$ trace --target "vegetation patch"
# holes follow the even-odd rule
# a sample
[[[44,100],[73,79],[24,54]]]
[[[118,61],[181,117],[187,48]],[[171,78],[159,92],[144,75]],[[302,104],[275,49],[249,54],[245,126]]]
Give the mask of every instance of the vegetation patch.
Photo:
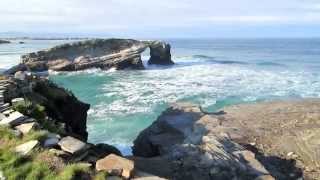
[[[55,156],[47,150],[42,148],[35,150],[30,154],[26,156],[22,156],[14,152],[14,148],[18,145],[22,144],[31,140],[37,140],[42,141],[46,138],[47,132],[45,131],[34,131],[30,132],[22,138],[17,137],[9,127],[0,126],[0,170],[3,171],[5,177],[9,180],[25,179],[26,180],[76,180],[81,179],[84,177],[99,180],[106,176],[106,174],[99,173],[95,176],[95,172],[85,165],[81,164],[67,164],[61,159]]]

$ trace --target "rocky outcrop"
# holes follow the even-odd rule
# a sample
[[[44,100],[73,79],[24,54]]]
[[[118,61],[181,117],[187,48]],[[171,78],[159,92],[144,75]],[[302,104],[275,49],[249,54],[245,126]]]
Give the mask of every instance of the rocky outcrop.
[[[149,41],[151,42],[145,41],[145,43],[149,44],[150,50],[150,58],[148,62],[148,64],[163,65],[173,65],[174,63],[171,58],[171,48],[170,44],[159,41]]]
[[[61,71],[75,71],[93,68],[99,68],[105,70],[112,68],[121,69],[144,69],[144,67],[141,58],[141,53],[145,51],[149,47],[151,51],[149,64],[157,64],[166,65],[173,64],[171,57],[169,44],[159,41],[140,41],[128,39],[93,39],[95,40],[90,40],[57,46],[50,49],[32,53],[22,56],[22,63],[12,68],[5,73],[9,74],[13,74],[18,71],[44,71],[48,70]]]
[[[2,40],[0,38],[0,44],[5,44],[12,43],[10,41]]]
[[[206,113],[200,107],[189,104],[176,104],[167,109],[151,126],[142,132],[134,142],[133,154],[140,157],[137,162],[141,169],[147,172],[164,177],[176,179],[252,179],[256,178],[295,179],[302,177],[316,179],[320,177],[319,165],[320,159],[319,153],[320,100],[306,100],[270,102],[229,107],[218,113]],[[157,162],[168,163],[170,173],[167,168],[162,169],[163,165],[156,167]]]
[[[10,85],[4,93],[6,102],[11,102],[11,100],[20,97],[25,97],[29,101],[30,101],[34,104],[38,104],[44,107],[47,115],[48,116],[64,124],[66,132],[72,135],[81,139],[86,140],[88,135],[86,128],[87,115],[90,105],[82,102],[77,99],[72,93],[60,87],[48,80],[43,78],[34,78],[36,79],[15,80],[15,82]],[[17,111],[16,114],[18,115],[12,114],[6,119],[10,120],[15,119],[15,121],[20,121],[15,117],[19,115]],[[25,116],[20,115],[22,119]],[[14,115],[14,117],[10,117]]]
[[[134,142],[133,152],[135,156],[150,157],[160,157],[170,162],[171,172],[169,179],[188,179],[192,180],[199,179],[207,180],[214,179],[252,179],[266,175],[273,179],[261,163],[256,159],[254,154],[249,152],[241,145],[231,140],[228,135],[228,131],[233,129],[231,127],[224,130],[212,129],[219,125],[219,120],[215,118],[210,118],[205,115],[198,107],[187,104],[177,104],[166,110],[149,128],[142,132]],[[155,174],[161,176],[164,174]]]

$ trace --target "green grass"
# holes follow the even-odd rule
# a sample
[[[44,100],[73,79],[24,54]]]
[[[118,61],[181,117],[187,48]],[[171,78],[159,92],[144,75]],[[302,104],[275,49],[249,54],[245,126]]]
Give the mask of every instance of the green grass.
[[[33,118],[37,120],[37,121],[43,128],[48,130],[49,131],[54,133],[63,134],[64,132],[64,130],[59,124],[52,120],[48,120],[46,119],[47,113],[46,115],[45,107],[38,104],[35,104],[30,101],[26,99],[22,102],[19,102],[13,105],[13,109],[25,115]]]
[[[104,180],[107,174],[103,173],[98,173],[96,176],[94,171],[87,166],[80,164],[69,164],[67,165],[63,164],[63,168],[61,170],[57,170],[50,166],[50,162],[46,162],[54,159],[54,155],[45,149],[39,148],[35,150],[30,154],[26,156],[22,156],[18,154],[13,151],[14,147],[21,144],[31,140],[37,140],[42,141],[46,136],[46,131],[33,131],[21,138],[16,137],[12,132],[12,130],[8,127],[0,126],[0,170],[3,171],[5,177],[9,180],[18,180],[22,179],[29,180],[77,180],[83,176],[89,177],[96,180]],[[46,158],[42,158],[44,154]]]
[[[94,178],[94,180],[106,180],[106,179],[108,175],[106,172],[100,172],[97,174],[96,175]]]
[[[84,165],[78,164],[73,164],[66,166],[64,170],[59,174],[59,178],[62,180],[71,180],[76,179],[77,176],[82,176],[84,174],[89,175],[90,173],[90,168]]]

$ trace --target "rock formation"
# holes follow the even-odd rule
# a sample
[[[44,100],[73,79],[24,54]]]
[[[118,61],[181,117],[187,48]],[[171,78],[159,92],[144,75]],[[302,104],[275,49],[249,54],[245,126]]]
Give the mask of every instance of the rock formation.
[[[26,97],[27,99],[35,104],[38,104],[45,107],[46,112],[48,116],[56,120],[65,124],[66,131],[81,139],[86,140],[88,135],[86,128],[87,111],[90,109],[90,105],[82,102],[77,99],[72,93],[56,85],[50,81],[42,78],[37,79],[27,80],[22,81],[17,79],[15,83],[10,84],[9,88],[5,91],[5,101],[10,103],[12,99],[19,97]]]
[[[171,48],[170,44],[165,43],[160,41],[145,41],[145,43],[149,44],[150,50],[150,58],[148,62],[148,64],[165,65],[173,65],[174,63],[171,59]]]
[[[121,69],[144,69],[144,67],[141,58],[141,53],[145,51],[149,46],[151,55],[148,63],[153,64],[168,65],[173,64],[171,59],[170,48],[169,44],[159,41],[140,41],[128,39],[93,39],[95,40],[90,40],[60,45],[47,50],[32,53],[22,56],[22,63],[14,67],[7,71],[7,74],[13,74],[18,71],[44,71],[48,70],[61,71],[75,71],[93,68],[99,68],[105,70],[112,68]]]
[[[2,40],[0,38],[0,44],[5,44],[12,43],[10,41]]]
[[[219,113],[204,113],[201,108],[188,104],[176,104],[167,109],[151,126],[142,132],[134,142],[133,152],[136,157],[136,164],[147,172],[173,179],[252,179],[257,178],[296,179],[302,177],[313,179],[320,177],[319,164],[320,160],[319,151],[320,100],[301,100],[303,101],[273,102],[234,106],[225,109]],[[158,168],[166,166],[171,168]],[[163,164],[157,167],[159,163]]]

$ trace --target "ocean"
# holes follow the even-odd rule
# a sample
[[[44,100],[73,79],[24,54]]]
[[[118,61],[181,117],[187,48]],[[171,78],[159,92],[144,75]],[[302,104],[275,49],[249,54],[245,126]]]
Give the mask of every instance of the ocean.
[[[280,99],[313,98],[320,98],[320,39],[169,39],[164,41],[171,43],[173,60],[176,64],[170,67],[154,66],[147,66],[148,52],[143,53],[143,59],[147,70],[109,71],[103,71],[96,69],[74,72],[51,73],[50,78],[58,84],[72,91],[82,101],[91,104],[91,108],[88,113],[88,123],[89,141],[93,143],[108,143],[116,146],[125,154],[130,154],[130,146],[140,131],[147,127],[173,102],[192,102],[201,106],[208,111],[216,111],[226,106],[242,103],[248,103]],[[46,40],[27,40],[25,44],[20,44],[16,41],[11,44],[0,44],[0,69],[6,69],[20,62],[19,58],[22,54],[47,48],[70,41]]]

